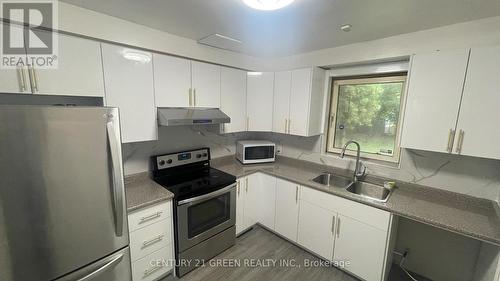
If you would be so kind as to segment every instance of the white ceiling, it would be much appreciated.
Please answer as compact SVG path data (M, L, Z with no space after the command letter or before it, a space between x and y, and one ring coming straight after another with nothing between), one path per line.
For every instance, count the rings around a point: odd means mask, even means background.
M65 2L181 36L197 40L211 34L216 33L232 37L243 41L240 52L261 57L278 57L369 40L482 18L500 15L500 0L297 0L291 5L281 10L273 11L258 11L247 7L239 0L60 0ZM352 31L348 33L339 30L339 26L346 23L352 24Z

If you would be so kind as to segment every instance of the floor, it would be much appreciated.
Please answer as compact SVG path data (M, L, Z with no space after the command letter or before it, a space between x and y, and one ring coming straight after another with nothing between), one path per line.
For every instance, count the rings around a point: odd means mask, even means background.
M305 262L318 262L320 259L274 234L258 226L256 226L250 231L237 238L235 246L227 250L212 260L212 263L234 261L239 261L241 265L235 264L226 264L226 266L219 266L207 263L205 267L199 268L189 273L180 279L168 277L161 281L172 281L176 280L185 281L211 281L226 280L249 281L258 281L262 280L271 281L300 281L304 280L313 281L357 281L359 280L332 266L326 266L304 267ZM396 270L392 270L391 274L390 281L402 281L411 280ZM266 261L268 258L278 262L274 267L271 263L254 264L254 266L248 266L249 262ZM278 265L279 261L290 261L294 260L296 266L286 265Z

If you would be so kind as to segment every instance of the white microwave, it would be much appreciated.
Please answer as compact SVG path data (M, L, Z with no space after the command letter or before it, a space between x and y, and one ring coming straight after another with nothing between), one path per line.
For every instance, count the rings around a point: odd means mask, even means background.
M246 164L273 162L275 161L275 144L269 141L246 140L244 141L238 141L236 147L236 157L241 163Z

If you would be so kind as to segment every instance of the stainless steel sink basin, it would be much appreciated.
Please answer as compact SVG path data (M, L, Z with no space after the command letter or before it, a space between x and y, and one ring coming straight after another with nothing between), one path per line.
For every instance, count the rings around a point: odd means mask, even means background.
M352 182L352 181L346 178L334 175L335 174L326 173L324 173L311 180L313 181L320 184L328 186L332 186L336 187L345 188L349 186Z
M387 202L393 190L385 187L373 184L364 182L359 182L359 181L349 186L346 190L351 193L380 202Z

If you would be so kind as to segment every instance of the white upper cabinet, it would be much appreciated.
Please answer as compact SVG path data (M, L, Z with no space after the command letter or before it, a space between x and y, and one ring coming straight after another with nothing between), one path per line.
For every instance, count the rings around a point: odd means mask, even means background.
M281 72L275 72L274 83L274 91L273 128L273 132L281 133L286 134L288 131L288 123L290 115L290 97L291 87L292 71L283 71Z
M23 66L20 66L16 69L0 69L0 93L31 93L31 89L27 67ZM14 32L11 34L22 34L20 26L14 25L10 25L0 22L0 28L3 28L3 24L7 25L10 29L16 29L20 32ZM22 38L18 38L19 40L23 40Z
M188 107L192 106L193 99L191 89L191 61L185 59L159 54L153 54L154 74L155 98L157 108L158 107Z
M154 100L153 79L153 70L150 53L107 44L102 44L102 49L106 91L106 105L119 108L121 123L122 142L126 143L131 142L148 141L157 139L157 133L156 112ZM133 56L127 56L127 54L133 54Z
M221 74L221 67L217 65L210 64L199 62L193 61L191 62L192 72L193 104L193 106L198 107L216 108L220 108Z
M321 69L312 67L310 68L298 69L291 71L275 72L274 102L273 132L283 133L301 136L311 136L321 134L323 130L322 125L324 94L325 71Z
M273 125L273 102L274 80L274 73L270 72L263 73L247 73L247 131L272 131Z
M278 178L276 181L276 205L275 228L276 232L290 240L296 242L297 239L299 208L299 197L300 185Z
M440 152L451 152L453 145L453 141L467 65L469 50L450 50L414 55L410 73L404 121L401 147Z
M104 97L104 82L101 55L100 43L94 41L67 35L59 34L58 37L59 42L58 51L58 65L56 69L39 69L35 67L33 71L36 75L35 81L36 85L34 88L36 94L60 95L75 96L83 96Z
M223 132L228 133L246 131L246 71L223 67L221 70L221 100L220 109L231 118L231 122L223 125Z
M493 47L473 48L471 51L468 69L458 122L456 140L454 148L454 153L465 155L497 159L500 159L500 128L499 124L500 118L500 81L499 77L500 69L500 46Z

